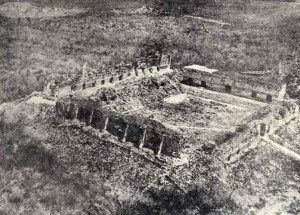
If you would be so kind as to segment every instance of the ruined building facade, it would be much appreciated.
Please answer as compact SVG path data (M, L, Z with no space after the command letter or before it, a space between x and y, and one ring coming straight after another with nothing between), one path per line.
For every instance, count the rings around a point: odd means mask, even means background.
M274 134L279 129L286 126L289 122L298 118L299 118L299 108L298 104L292 101L289 102L285 101L281 104L276 104L267 106L262 108L245 119L241 123L238 127L234 136L227 142L223 144L220 151L222 151L222 155L219 155L225 163L233 163L235 162L257 147L262 143L262 138L265 137L272 139Z
M261 101L267 102L271 102L274 100L282 99L282 94L285 94L284 84L283 86L278 79L271 79L271 76L268 74L253 74L251 75L243 73L235 72L221 72L217 70L213 69L208 69L207 67L194 65L184 67L183 76L183 83L188 85L207 88L208 89L233 94L239 96Z
M152 119L144 118L138 116L122 114L114 111L103 108L99 102L86 99L86 98L71 98L58 101L57 100L56 111L58 122L61 123L67 120L77 120L100 131L109 133L117 138L121 142L131 142L136 147L140 149L145 148L151 149L155 155L159 156L163 154L168 156L179 157L183 148L183 144L179 134L172 130L167 128L159 122Z
M45 95L53 97L58 97L59 92L59 88L68 88L72 92L83 90L88 88L99 87L109 84L115 84L131 78L129 77L138 77L157 72L159 72L163 69L170 69L171 61L171 56L158 53L157 56L150 56L142 58L136 59L134 63L128 64L123 64L117 65L101 69L92 70L88 67L86 62L82 68L81 74L74 77L70 80L59 81L53 80L45 82L44 93Z

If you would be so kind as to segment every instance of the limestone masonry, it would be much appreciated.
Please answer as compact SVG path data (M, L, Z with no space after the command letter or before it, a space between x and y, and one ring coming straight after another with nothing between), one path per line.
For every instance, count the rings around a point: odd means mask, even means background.
M265 134L269 134L280 125L298 114L299 110L297 105L284 102L285 92L285 85L278 79L271 75L269 71L263 72L259 71L245 72L221 72L215 69L210 69L204 66L196 65L187 66L182 70L170 69L171 57L167 55L159 54L146 60L147 63L139 62L124 70L118 69L116 73L108 72L106 77L98 77L97 73L92 73L84 66L81 75L70 82L62 84L48 83L44 91L46 95L57 98L56 109L58 123L63 123L67 120L82 123L99 131L108 133L117 138L119 142L131 142L132 146L140 149L148 148L158 157L162 155L177 158L181 158L191 144L196 143L199 135L198 130L231 131L226 127L222 128L199 126L196 118L190 122L192 126L184 126L176 121L181 119L164 119L162 114L169 110L178 109L177 117L183 114L187 111L193 111L189 114L200 114L196 104L201 101L210 105L205 108L213 108L210 103L213 102L224 107L224 113L232 114L233 110L241 113L245 112L244 121L228 125L234 126L235 136L222 145L223 152L220 156L226 162L234 162L239 156L243 156L245 151L251 150ZM277 105L281 112L285 113L279 124L274 118L274 109ZM262 111L267 113L258 119L254 118L257 114L261 115ZM226 121L217 123L226 126ZM288 109L283 109L283 102ZM225 120L224 116L220 115L220 119ZM207 122L211 121L210 115ZM185 110L181 107L187 106Z

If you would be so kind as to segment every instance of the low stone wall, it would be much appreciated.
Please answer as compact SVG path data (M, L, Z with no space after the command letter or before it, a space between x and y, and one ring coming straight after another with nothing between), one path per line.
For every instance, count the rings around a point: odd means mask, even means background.
M158 72L159 71L158 67L148 67L150 68L139 69L127 71L126 73L120 74L115 74L110 76L102 77L98 77L94 79L91 80L81 81L77 83L73 83L70 87L72 91L77 91L86 89L98 86L102 86L109 83L114 84L120 83L122 81L126 79L128 80L128 77L137 77L142 76L148 73L150 74L154 72Z
M151 119L143 118L131 115L123 115L119 113L102 108L97 102L84 99L70 99L63 101L57 101L56 110L58 123L62 123L66 120L78 120L85 123L88 126L104 131L108 132L114 136L117 137L120 142L129 142L133 143L135 147L142 149L143 147L151 149L156 155L165 154L165 155L178 157L180 154L183 146L180 138L180 134L172 130L167 128L159 122Z
M77 81L70 86L71 90L75 91L89 88L97 86L106 84L107 83L117 83L125 79L130 76L142 76L147 74L148 73L159 72L161 68L162 69L165 69L170 68L171 60L171 56L169 55L165 55L161 54L159 61L159 64L154 65L150 65L151 59L146 58L142 60L143 62L136 63L131 65L130 68L125 68L121 69L111 68L108 73L102 72L100 73L105 75L101 77L99 73L88 76L87 74L80 76L77 77ZM144 63L147 62L149 63Z
M255 149L261 141L261 137L273 134L277 130L288 123L294 118L299 116L299 107L296 103L292 102L285 102L282 104L277 104L268 106L263 108L252 115L243 121L237 129L236 135L227 142L223 144L220 148L222 154L221 156L225 162L231 163L234 162L244 155L250 150Z

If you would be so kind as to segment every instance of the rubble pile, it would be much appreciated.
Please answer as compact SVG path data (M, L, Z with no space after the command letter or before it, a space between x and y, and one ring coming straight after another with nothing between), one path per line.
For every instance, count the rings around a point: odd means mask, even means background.
M143 107L151 107L151 106L161 102L164 98L170 95L180 93L181 91L180 86L167 76L162 76L160 77L145 77L140 80L133 83L123 85L120 89L113 90L112 87L109 91L108 88L101 89L97 92L97 96L103 104L109 105L109 109L117 110L121 112L128 111L138 108Z

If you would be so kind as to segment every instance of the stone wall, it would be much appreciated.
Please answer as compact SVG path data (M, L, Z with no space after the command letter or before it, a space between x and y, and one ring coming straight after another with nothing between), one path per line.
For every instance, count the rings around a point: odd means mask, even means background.
M185 69L183 73L183 83L194 86L203 87L213 90L223 92L230 93L236 95L253 99L261 101L271 102L277 99L279 95L280 90L282 86L278 83L272 83L269 81L260 80L262 77L256 77L255 80L250 79L245 76L241 75L235 75L239 73L225 73L217 72L212 74L204 72Z
M57 76L49 82L45 83L44 89L44 93L49 96L55 97L59 97L59 88L68 88L72 91L76 91L83 90L89 88L98 87L109 83L114 84L121 82L125 79L129 80L128 77L133 77L142 76L148 73L158 72L162 69L170 68L171 62L171 55L165 55L161 53L158 53L150 56L142 57L135 59L133 63L129 63L125 64L124 61L117 65L109 65L109 66L96 69L88 68L87 63L85 63L82 69L81 74L77 75L73 74L71 77L66 74L62 76ZM53 83L57 81L56 85Z
M56 107L58 123L62 123L66 120L77 120L86 124L86 126L90 126L101 131L107 132L116 137L121 142L131 142L136 147L141 149L146 148L151 149L158 157L161 154L178 157L180 154L183 146L180 140L180 134L172 130L167 128L159 122L154 120L135 116L133 115L123 115L119 113L102 108L97 102L85 99L70 99L72 98L62 101L58 101Z
M85 75L77 76L73 82L70 86L71 90L75 91L89 88L101 85L108 83L116 83L121 81L130 76L140 76L144 75L148 73L158 72L162 67L162 69L166 68L170 68L171 60L171 56L162 54L160 58L158 63L151 63L153 60L153 56L149 56L141 59L136 59L136 62L131 64L121 65L121 64L114 67L110 67L103 69L99 72L86 73Z
M263 108L252 115L243 121L238 127L235 135L228 141L224 143L220 148L222 155L220 155L224 161L230 163L234 162L243 156L249 151L257 147L261 142L261 137L268 135L271 135L277 130L288 123L293 119L299 116L299 107L296 103L292 102L285 102L282 104L277 104L268 106Z
M71 91L77 91L95 87L103 86L108 84L108 83L112 84L116 84L121 82L130 77L137 77L142 76L148 73L150 74L154 72L159 72L158 67L150 67L146 68L133 70L129 70L123 74L113 74L101 77L96 77L82 81L72 83L70 86Z

